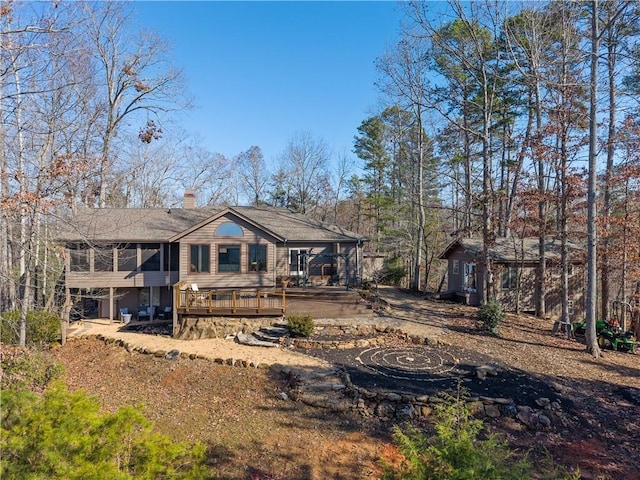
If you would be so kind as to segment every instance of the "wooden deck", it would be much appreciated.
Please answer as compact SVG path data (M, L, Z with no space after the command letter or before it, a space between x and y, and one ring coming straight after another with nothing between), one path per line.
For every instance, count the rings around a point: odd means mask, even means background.
M188 290L179 290L176 295L175 303L178 315L231 316L279 316L284 314L286 309L286 300L285 291L263 291L257 290L253 291L237 290L204 290L200 291Z

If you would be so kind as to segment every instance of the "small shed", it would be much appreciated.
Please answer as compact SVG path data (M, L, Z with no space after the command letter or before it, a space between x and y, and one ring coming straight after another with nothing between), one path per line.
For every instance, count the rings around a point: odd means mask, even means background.
M506 311L534 312L539 290L536 286L536 272L540 265L539 240L536 236L525 238L498 238L488 252L492 263L493 281L496 291L496 299ZM483 295L483 281L485 270L483 258L483 240L478 238L463 238L452 241L438 258L447 260L448 291L458 299L469 305L480 305ZM555 320L561 318L562 311L561 240L556 238L548 238L545 244L546 278L545 316ZM584 249L573 242L568 242L569 270L569 304L570 322L581 318L584 312L585 271L584 266Z

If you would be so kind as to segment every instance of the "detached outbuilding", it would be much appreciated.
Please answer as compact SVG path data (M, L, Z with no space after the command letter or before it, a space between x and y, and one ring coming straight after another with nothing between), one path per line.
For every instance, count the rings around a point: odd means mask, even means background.
M539 240L536 236L525 238L498 238L488 252L492 264L493 278L496 299L506 311L534 312L540 289L536 288L536 273L540 265ZM483 240L478 238L464 238L453 241L438 258L448 260L448 292L463 302L470 305L480 305L484 292L485 263L483 259ZM545 243L546 273L545 317L555 320L561 319L562 311L562 286L561 243L560 239L551 238ZM570 321L581 319L584 313L584 294L585 288L584 249L573 243L568 243L569 271L569 307Z

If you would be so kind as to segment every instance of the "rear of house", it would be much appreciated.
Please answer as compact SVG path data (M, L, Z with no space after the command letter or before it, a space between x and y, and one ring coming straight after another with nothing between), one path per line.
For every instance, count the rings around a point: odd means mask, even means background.
M232 207L220 209L207 208L159 209L86 209L79 211L58 237L67 247L65 285L69 303L93 304L96 316L114 319L123 314L141 318L172 317L176 323L180 314L187 314L181 304L185 291L201 292L243 292L243 297L257 297L247 292L263 292L265 296L290 285L310 286L324 284L354 285L361 279L361 254L364 237L321 223L282 208L258 207Z

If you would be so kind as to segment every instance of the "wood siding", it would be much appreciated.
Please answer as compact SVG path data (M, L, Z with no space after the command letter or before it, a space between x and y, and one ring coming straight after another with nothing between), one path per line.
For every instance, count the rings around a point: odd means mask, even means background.
M498 301L506 311L514 312L517 308L521 312L534 312L536 303L536 274L537 264L532 262L521 264L514 262L505 263L493 261L494 283ZM481 305L484 271L484 265L459 247L449 254L447 274L448 280L448 291L453 292L471 305ZM562 313L562 296L560 270L559 266L550 262L548 268L546 304L546 318L556 320L560 318ZM570 321L576 321L584 318L584 269L583 265L575 264L573 268L573 273L569 279L569 300L573 302L573 308L570 314ZM475 293L465 292L463 286L464 264L476 262L476 282L477 288ZM515 265L518 270L519 283L516 289L502 289L502 274L507 265ZM458 273L454 273L454 262L458 260Z
M273 288L276 284L276 257L275 240L271 238L256 228L236 218L221 217L192 232L180 239L180 261L179 280L188 284L197 284L199 288L220 288L224 289L245 288ZM240 245L240 272L218 272L218 249L219 245ZM210 273L193 273L189 271L189 245L208 245L210 249ZM267 246L267 272L249 272L249 248L251 244L263 245ZM242 228L242 236L215 236L216 229L222 224L230 221Z
M168 286L178 281L178 272L70 272L67 276L65 285L69 288L104 288L115 287L120 288L131 287Z
M276 263L277 279L291 277L290 266L290 251L295 249L304 250L311 252L308 264L308 272L310 277L324 281L329 281L333 273L339 277L340 283L344 283L347 279L352 284L359 278L361 267L358 263L356 245L351 243L347 244L337 244L325 242L288 242L285 244L279 244L277 248L276 257ZM345 263L345 259L334 255L338 253L349 256L349 266L348 279Z
M495 264L494 266L496 283L497 299L506 311L532 312L535 311L536 266L532 265L516 266L517 271L518 284L516 288L508 289L503 288L502 281L503 272L508 268L509 264Z

